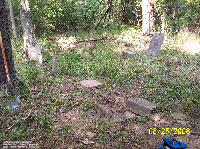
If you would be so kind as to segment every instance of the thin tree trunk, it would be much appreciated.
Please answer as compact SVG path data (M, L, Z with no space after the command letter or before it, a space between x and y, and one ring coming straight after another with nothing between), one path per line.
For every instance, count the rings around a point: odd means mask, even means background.
M12 47L10 38L10 34L8 20L6 4L4 0L1 0L0 3L0 28L2 39L5 55L7 62L8 70L11 82L11 87L14 88L17 86L16 75L13 58L12 55ZM6 84L7 80L6 76L6 72L4 62L1 46L0 47L0 86L4 84Z
M35 35L32 22L30 8L29 9L29 4L28 0L19 0L19 4L21 20L23 33L24 43L24 51L28 57L32 60L35 60L36 59L35 55L35 51L34 49L36 48L34 48L36 44L37 44Z
M175 2L173 12L173 17L174 23L173 24L175 29L175 33L178 33L178 27L177 29L178 24L177 26L175 19L176 21L176 16L177 8L177 4L178 4L176 0Z
M126 14L126 0L121 0L121 9L122 13L121 17L122 21L121 19L121 24L125 23L126 25L128 22Z
M164 33L165 27L165 19L166 15L165 6L165 0L164 0L163 9L162 23L162 33Z
M154 21L153 17L152 8L150 0L142 0L142 22L143 20L142 26L142 30L143 34L151 34L153 31L154 25Z
M150 29L149 34L154 34L152 33L156 30L155 29L154 23L156 19L155 18L153 14L152 4L153 5L154 4L155 6L154 0L149 0L150 4L150 12L149 17L150 23L149 27Z
M13 13L12 0L8 0L9 8L10 12L11 24L12 22L13 36L15 38L17 38L17 35L16 26Z
M149 22L150 24L149 20L150 6L149 0L142 0L142 19L143 21L142 26L142 30L143 34L148 34L149 32Z

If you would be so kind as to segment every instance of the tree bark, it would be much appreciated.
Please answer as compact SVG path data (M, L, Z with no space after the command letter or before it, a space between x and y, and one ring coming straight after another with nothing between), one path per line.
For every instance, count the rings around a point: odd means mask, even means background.
M12 55L12 47L10 38L10 34L8 20L6 4L4 0L1 0L0 3L0 28L2 39L5 55L7 62L8 70L11 81L11 87L14 88L17 86L16 74L15 70L14 63ZM2 51L1 46L0 49L0 86L1 86L7 82L6 73Z
M128 22L127 15L126 14L127 0L121 0L121 9L122 13L121 18L121 24L125 23L126 25Z
M15 38L17 38L17 35L16 26L13 13L12 0L8 0L9 8L10 12L11 24L12 22L13 36Z
M154 22L152 9L151 2L150 0L142 0L142 21L143 19L142 28L142 33L145 34L152 34L154 27Z
M35 55L35 51L30 49L34 49L35 45L37 44L35 35L32 22L30 8L29 9L29 4L28 0L19 0L19 4L21 20L23 33L24 43L24 51L26 55L30 58L31 55ZM36 57L32 57L32 60L36 60Z

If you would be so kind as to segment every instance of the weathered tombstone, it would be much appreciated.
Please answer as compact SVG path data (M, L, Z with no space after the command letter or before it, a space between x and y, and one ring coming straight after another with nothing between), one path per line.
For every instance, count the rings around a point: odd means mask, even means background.
M124 52L123 50L123 55L125 58L132 57L136 55L136 52L132 51L125 50Z
M141 98L135 98L133 99L128 99L126 103L126 107L128 111L129 110L134 113L138 114L142 116L147 116L151 114L151 112L152 108L156 105L152 103L145 99Z
M163 33L155 33L150 43L150 45L146 53L148 55L152 57L158 56L156 55L158 54L164 39L165 34Z
M53 73L56 73L57 71L57 57L56 56L52 56L52 69Z
M41 48L41 44L36 44L35 47L36 52L35 50L36 54L36 64L38 64L42 65L42 61Z

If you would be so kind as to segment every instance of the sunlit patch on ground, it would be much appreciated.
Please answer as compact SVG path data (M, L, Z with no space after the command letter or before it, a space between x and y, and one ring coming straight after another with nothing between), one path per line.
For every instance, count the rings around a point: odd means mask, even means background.
M71 36L72 37L65 38L67 37L62 37L57 41L63 50L66 49L70 48L74 48L76 45L75 44L77 40L76 38Z
M200 53L200 43L194 42L188 42L184 44L183 49L184 51L191 54Z

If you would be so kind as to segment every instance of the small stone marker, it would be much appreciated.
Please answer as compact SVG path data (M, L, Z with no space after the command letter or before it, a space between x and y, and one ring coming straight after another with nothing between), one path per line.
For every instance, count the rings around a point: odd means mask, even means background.
M132 51L125 50L124 52L123 50L123 55L125 58L132 57L136 55L136 52Z
M165 34L163 33L155 33L150 43L150 45L146 53L148 55L152 57L158 56L156 55L158 54L164 39Z
M101 85L103 84L95 80L84 80L79 82L81 83L80 84L85 87L92 87Z
M57 57L56 56L52 56L52 69L53 73L56 73L57 71L57 62L56 64L57 60Z
M36 52L35 50L36 54L36 64L38 64L42 65L42 61L41 48L41 44L36 44L35 47Z
M142 116L147 116L151 114L151 111L152 109L155 105L147 100L142 98L136 98L132 99L128 99L126 102L126 106L127 110L129 110L134 113L138 114Z

